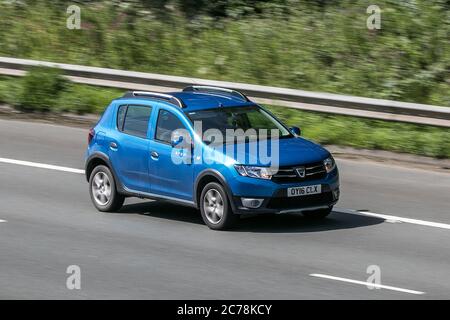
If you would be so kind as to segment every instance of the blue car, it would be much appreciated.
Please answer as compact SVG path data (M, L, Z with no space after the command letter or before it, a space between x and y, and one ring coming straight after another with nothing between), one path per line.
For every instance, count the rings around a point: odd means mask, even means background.
M339 175L335 161L330 153L322 147L301 137L299 127L288 128L269 112L238 91L222 88L202 86L190 86L181 91L168 94L133 91L111 102L97 124L90 130L85 160L85 171L93 204L99 210L105 212L117 211L121 208L126 197L136 197L167 201L199 209L206 225L212 229L219 230L230 228L243 214L268 214L301 213L306 217L314 219L327 217L339 198Z

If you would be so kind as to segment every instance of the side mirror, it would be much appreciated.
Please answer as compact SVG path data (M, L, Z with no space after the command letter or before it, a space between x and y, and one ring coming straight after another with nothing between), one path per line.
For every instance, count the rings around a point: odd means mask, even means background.
M294 135L301 136L301 129L298 127L290 127L289 129Z

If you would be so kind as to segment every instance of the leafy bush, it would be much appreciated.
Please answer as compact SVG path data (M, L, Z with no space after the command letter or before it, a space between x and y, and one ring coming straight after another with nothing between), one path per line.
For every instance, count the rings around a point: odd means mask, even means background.
M26 112L44 112L48 111L57 112L64 112L81 114L90 113L101 113L112 100L122 95L124 90L91 86L71 83L63 78L61 80L61 74L51 69L41 69L33 71L26 77L34 80L6 77L0 77L0 103L4 103ZM43 80L37 82L36 77ZM56 83L56 85L48 85L48 83ZM29 95L36 95L30 98ZM50 71L50 75L46 72Z
M22 86L18 96L18 105L21 110L28 111L46 112L56 108L58 103L58 99L61 92L67 88L69 84L68 80L64 78L60 70L52 68L42 67L34 67L29 70L22 80Z
M13 106L17 106L18 104L18 97L20 90L21 92L21 87L20 80L18 79L14 79L7 77L0 77L0 103L4 103Z
M116 89L99 88L85 85L74 85L68 90L63 92L60 97L57 110L60 111L82 114L89 113L100 113L110 104L111 100L123 94L123 91Z

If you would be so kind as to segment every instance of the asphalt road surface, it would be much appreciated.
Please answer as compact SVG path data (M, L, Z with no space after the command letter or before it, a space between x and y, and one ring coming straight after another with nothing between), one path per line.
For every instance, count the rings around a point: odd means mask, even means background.
M95 210L88 195L88 187L83 174L29 166L22 163L7 163L9 159L83 169L83 156L87 138L87 130L53 125L6 120L0 120L0 293L1 299L241 299L450 299L450 174L376 163L371 161L337 159L341 174L342 197L335 211L324 221L312 222L295 215L244 218L235 230L223 232L212 231L202 224L201 217L195 210L158 202L129 199L120 213L100 213ZM80 266L81 289L69 290L66 285L70 265ZM383 287L370 289L365 282L373 283L374 278L379 278ZM386 218L377 214L395 216Z

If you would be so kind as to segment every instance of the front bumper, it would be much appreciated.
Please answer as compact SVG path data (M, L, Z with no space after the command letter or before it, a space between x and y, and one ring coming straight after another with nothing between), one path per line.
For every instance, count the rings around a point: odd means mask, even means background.
M337 168L330 173L323 179L293 184L279 184L268 181L259 181L256 179L248 178L244 181L250 181L254 185L244 184L241 180L239 193L233 193L232 199L234 212L238 214L262 214L273 213L277 214L319 210L330 208L338 202L340 195L340 191L339 174ZM315 185L320 183L322 192L320 194L292 197L288 197L287 192L288 188L302 186ZM248 198L263 199L263 202L259 208L255 209L249 208L243 205L241 198ZM245 192L241 190L245 188ZM259 182L257 186L256 182Z
M240 214L271 214L298 213L306 211L311 211L331 208L338 202L340 194L339 185L333 189L328 185L324 184L322 187L322 193L313 195L294 197L287 197L287 189L281 189L272 197L268 198L264 198L262 205L258 208L255 209L244 207L241 200L241 197L234 196L233 199L235 209L235 213Z

